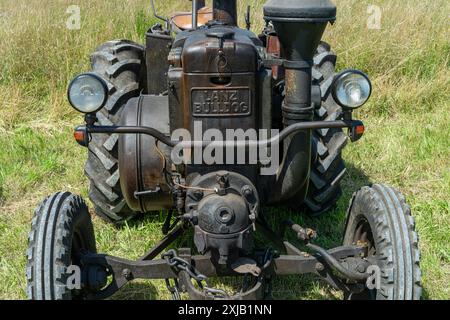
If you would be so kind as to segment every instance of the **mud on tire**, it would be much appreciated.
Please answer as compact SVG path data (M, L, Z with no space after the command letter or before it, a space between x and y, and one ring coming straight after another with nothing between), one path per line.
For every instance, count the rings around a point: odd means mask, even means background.
M92 54L91 59L93 72L105 79L108 84L109 92L108 100L104 108L97 113L98 125L109 126L119 124L120 116L124 106L129 99L138 95L145 86L144 47L131 41L118 40L108 42L102 45ZM134 212L128 207L121 191L118 164L118 135L94 134L89 147L89 154L85 168L85 172L90 181L89 199L93 202L96 214L107 221L112 223L119 224L135 216Z

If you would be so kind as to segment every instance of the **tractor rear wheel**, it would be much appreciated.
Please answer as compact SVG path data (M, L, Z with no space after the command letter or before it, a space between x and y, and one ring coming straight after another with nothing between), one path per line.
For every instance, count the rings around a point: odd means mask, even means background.
M421 282L420 255L418 243L418 237L410 208L407 204L403 195L395 189L381 185L374 185L370 187L364 187L353 196L349 207L344 241L344 245L359 245L365 247L365 259L370 262L375 273L368 272L375 276L373 287L357 294L349 294L346 298L352 300L370 299L377 300L417 300L421 298Z
M92 54L91 59L93 72L99 75L108 83L109 91L108 100L104 108L97 113L98 125L111 126L119 123L122 110L129 99L139 95L145 84L144 47L131 41L119 40L108 42L102 45ZM97 215L111 223L119 224L137 215L128 207L121 191L118 163L118 135L94 134L90 143L88 158L85 168L86 175L90 181L89 197L93 204Z
M345 164L342 158L342 151L348 142L348 138L342 129L322 129L313 131L313 153L314 157L312 161L309 189L304 205L307 212L313 216L317 216L331 209L337 202L342 194L340 183L346 172ZM314 58L314 66L312 72L313 80L313 84L320 85L322 97L322 108L315 110L314 121L333 121L342 119L342 109L334 100L331 93L331 87L335 74L335 69L337 56L331 51L330 47L327 43L321 42Z

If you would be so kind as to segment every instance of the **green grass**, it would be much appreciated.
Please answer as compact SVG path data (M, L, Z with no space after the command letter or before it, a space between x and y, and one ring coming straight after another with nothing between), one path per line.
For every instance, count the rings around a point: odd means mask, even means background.
M381 181L399 188L407 197L416 220L421 242L424 297L430 299L450 299L450 129L450 82L448 13L450 5L446 0L373 1L336 0L339 14L337 23L326 31L325 38L338 53L338 68L352 67L359 68L370 74L374 84L374 94L370 103L358 112L358 117L365 121L368 132L360 142L350 145L343 154L350 171L344 182L344 196L334 211L317 220L278 209L269 210L270 220L288 216L319 231L321 245L332 246L340 244L347 204L353 192L363 185ZM66 85L75 74L89 69L88 55L98 45L110 39L125 38L142 42L145 29L154 22L149 13L148 1L141 0L123 1L78 1L82 11L82 30L70 31L65 28L66 10L72 1L43 1L5 0L0 3L0 55L2 59L0 66L0 299L25 299L25 254L30 223L34 207L47 195L62 189L87 196L87 182L83 175L85 151L72 140L72 127L82 122L82 117L71 109L65 99ZM99 251L132 259L138 257L162 236L160 228L165 218L162 214L133 222L119 230L94 218ZM287 277L277 279L274 285L274 296L281 299L337 299L341 296L311 277ZM116 298L170 299L162 281L142 281L126 287ZM373 2L383 9L382 30L366 29L367 6ZM157 1L162 13L188 8L190 1ZM255 30L259 32L262 1L249 1L255 10ZM222 286L234 285L234 279L227 279ZM186 237L180 244L188 242Z

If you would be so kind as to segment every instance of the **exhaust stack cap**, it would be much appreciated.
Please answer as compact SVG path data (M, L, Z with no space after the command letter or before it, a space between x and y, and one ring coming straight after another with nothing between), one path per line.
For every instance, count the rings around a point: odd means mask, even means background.
M328 23L336 20L336 6L329 0L269 0L264 7L265 21L271 21L279 38L282 48L282 55L284 59L292 61L311 61L318 46Z
M269 0L264 7L264 17L266 21L281 22L318 22L316 23L333 22L336 20L336 6L329 0Z

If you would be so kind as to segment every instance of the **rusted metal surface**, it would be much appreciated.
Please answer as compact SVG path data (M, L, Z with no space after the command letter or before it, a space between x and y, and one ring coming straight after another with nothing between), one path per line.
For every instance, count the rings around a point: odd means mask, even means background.
M128 205L137 212L149 212L164 209L170 209L173 205L169 187L166 183L166 179L164 175L164 169L168 165L165 158L163 158L165 145L157 145L156 139L152 136L132 134L125 134L120 136L119 141L119 164L121 188ZM148 126L167 134L169 130L167 106L167 97L159 96L140 96L142 97L130 100L123 112L122 117L122 124L126 126Z
M281 45L278 37L273 35L268 35L267 40L267 53L277 58L281 58ZM273 79L275 80L279 80L284 78L284 70L281 66L275 65L276 66L272 66L272 71Z
M311 255L307 256L303 255L282 255L274 260L274 270L277 275L290 275L310 273L317 273L318 271L316 267L318 263L322 263L322 260L315 256ZM360 247L353 246L341 246L327 251L329 255L333 257L333 259L338 260L342 260L348 257L358 256L357 255L362 252Z
M251 252L253 241L251 229L257 217L259 204L259 200L256 188L248 178L234 172L219 171L199 176L190 183L193 188L187 192L186 209L198 222L195 228L194 241L200 253L205 253L211 250L218 252L218 262L223 265L237 258L240 252ZM206 190L199 194L198 189Z
M132 261L105 255L89 254L82 257L84 265L96 268L100 267L107 268L113 277L112 282L104 289L87 297L91 299L105 299L111 296L131 281L139 279L179 279L192 299L213 299L214 295L209 294L192 286L191 277L187 272L172 267L165 259ZM261 267L261 272L257 277L256 285L243 294L235 296L229 296L228 299L260 299L264 298L262 287L264 287L264 276L311 274L323 275L328 282L326 269L327 265L324 265L320 257L299 255L281 255L270 260ZM188 264L194 266L197 273L207 278L221 276L240 276L244 275L230 269L218 268L211 255L195 256L188 254L191 250L180 249L180 258ZM354 266L365 262L360 258L354 258L362 252L362 248L355 246L343 246L327 251L330 256L339 261L344 261L348 258L355 260Z
M188 41L185 46L183 54L183 109L184 119L183 127L193 130L193 121L201 121L204 128L217 128L221 130L239 128L246 130L250 128L258 129L255 98L256 92L257 53L254 45L248 37L238 33L230 35L227 29L214 28L214 32L230 37L222 40L214 36L209 36L208 32L198 35L198 40L194 39Z
M249 129L259 129L260 110L258 109L259 57L257 45L263 46L258 38L251 32L230 27L217 23L212 23L206 28L191 32L188 36L182 33L174 40L174 52L183 47L177 58L174 54L174 62L180 61L179 66L172 66L169 71L169 82L170 122L172 131L181 128L188 129L194 139L200 140L204 137L194 137L195 126L201 126L202 133L211 128L220 130L225 137L226 129L241 129L245 131ZM201 168L200 171L214 169L210 166ZM189 172L198 171L190 166ZM247 170L247 166L241 166L241 170Z
M169 64L167 60L171 47L172 41L172 37L161 30L154 30L146 33L146 54L147 76L147 93L157 95L167 90L167 75Z

